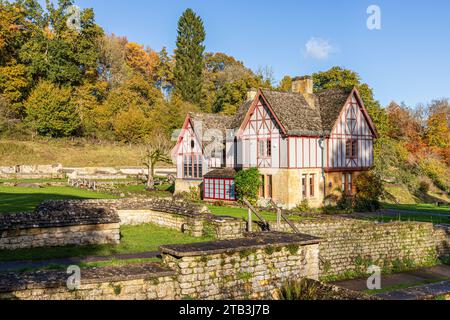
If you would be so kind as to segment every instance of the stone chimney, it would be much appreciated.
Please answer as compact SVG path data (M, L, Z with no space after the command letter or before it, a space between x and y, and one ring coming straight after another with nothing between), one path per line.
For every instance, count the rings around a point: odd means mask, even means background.
M303 95L310 106L314 107L314 101L315 99L313 93L313 80L311 76L305 76L301 77L297 77L292 80L292 92L294 93L298 93Z
M251 101L254 100L258 92L258 89L254 88L251 88L247 93L247 101Z

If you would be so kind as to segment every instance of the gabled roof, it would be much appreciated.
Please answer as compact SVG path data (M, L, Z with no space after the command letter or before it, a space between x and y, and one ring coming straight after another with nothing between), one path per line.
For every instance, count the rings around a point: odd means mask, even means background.
M348 100L354 94L359 103L363 106L362 101L356 88L331 88L315 93L311 96L310 105L303 94L286 92L282 92L260 89L254 100L248 100L243 103L234 116L226 116L217 114L195 113L190 113L188 118L194 126L196 121L201 121L203 126L203 132L210 129L220 130L225 134L227 129L237 130L242 128L256 106L258 99L264 101L273 114L277 122L281 127L283 133L287 135L296 136L315 136L330 135L338 119ZM374 135L377 136L376 130L370 117L364 107L362 111Z
M200 113L189 113L189 117L193 126L195 126L195 122L202 122L202 131L205 132L208 130L219 130L225 133L226 129L233 129L233 123L235 119L235 116L227 116L218 114Z
M314 106L310 106L302 94L281 92L266 90L261 90L262 94L270 105L278 119L285 129L288 135L316 136L322 134L322 127L320 110L317 106L317 102Z
M330 134L334 127L340 115L342 110L346 103L349 97L352 92L351 88L334 88L321 91L315 94L318 102L322 124L322 130L326 135Z

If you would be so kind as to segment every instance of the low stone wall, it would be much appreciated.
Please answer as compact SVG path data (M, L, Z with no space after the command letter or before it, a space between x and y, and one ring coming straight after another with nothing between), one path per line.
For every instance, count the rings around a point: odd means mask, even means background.
M323 238L324 240L320 245L320 273L321 277L334 276L341 276L352 271L364 273L369 265L376 265L387 270L392 270L396 268L419 266L425 266L433 263L440 257L449 256L450 239L448 229L436 227L429 223L411 222L380 223L351 219L328 217L314 219L309 218L295 224L300 232ZM283 223L278 227L276 223L270 223L271 230L287 232L293 232L287 224Z
M450 257L450 227L448 226L437 226L434 228L434 232L437 245L437 251L439 256L446 257Z
M183 245L161 246L161 250L164 263L176 271L181 298L206 299L272 299L277 297L277 292L286 280L292 280L306 277L314 279L318 278L319 271L318 267L319 257L318 245L320 240L314 237L304 235L270 234L257 234L247 238L189 245Z
M92 268L81 269L80 286L72 291L67 288L67 280L70 276L63 270L50 270L19 274L0 274L0 299L51 300L67 299L72 300L119 300L184 299L188 298L203 299L242 299L277 298L278 289L287 281L292 281L305 277L317 279L319 258L318 247L320 239L304 235L269 233L253 235L245 238L193 244L165 246L161 247L163 258L163 264L154 263L114 267Z
M79 208L70 210L51 210L26 213L22 213L0 214L0 250L9 250L40 247L48 247L72 245L107 244L118 244L120 240L120 221L117 215L113 212L103 208L93 207L88 210Z
M144 264L118 267L88 268L81 270L80 286L75 290L68 290L67 285L68 275L65 270L51 270L21 274L19 278L16 274L10 274L0 275L0 300L156 300L172 300L178 297L178 286L175 272L158 264Z
M208 210L205 206L193 204L183 201L176 201L169 199L149 199L134 198L130 199L100 200L75 200L49 201L45 202L37 208L37 212L47 212L57 210L75 211L76 210L89 210L92 208L101 208L117 213L121 225L136 225L150 223L189 234L195 237L209 236L218 239L232 239L242 237L246 228L245 222L241 219L237 219L232 217L221 217L208 214Z

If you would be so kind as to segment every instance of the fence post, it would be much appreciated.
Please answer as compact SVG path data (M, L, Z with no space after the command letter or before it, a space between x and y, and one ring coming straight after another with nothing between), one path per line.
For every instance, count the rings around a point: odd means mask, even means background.
M252 230L252 212L250 208L248 210L248 232L252 232L253 228Z
M281 208L277 207L277 228L278 230L276 231L280 231L281 225Z

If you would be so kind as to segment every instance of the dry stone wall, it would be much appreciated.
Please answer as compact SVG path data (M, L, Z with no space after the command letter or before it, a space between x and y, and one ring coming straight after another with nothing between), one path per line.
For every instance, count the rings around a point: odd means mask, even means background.
M322 277L343 276L351 272L355 273L365 272L370 265L376 265L387 270L429 265L435 263L438 257L449 256L450 237L448 229L436 227L429 223L411 222L385 223L376 223L368 221L329 217L331 218L309 219L295 223L300 232L323 238L324 240L320 245L320 273ZM279 227L276 223L270 223L271 230L287 232L292 232L289 226L283 222Z
M66 210L72 211L77 210L81 211L90 208L101 208L117 213L121 225L136 225L150 223L189 234L195 237L209 236L218 239L232 239L242 237L246 228L245 223L242 219L238 219L230 217L220 217L208 214L208 209L204 206L198 205L183 201L175 201L171 199L151 199L132 198L128 199L102 200L78 200L48 201L39 206L37 212L43 211Z
M166 246L160 247L163 254L163 264L152 263L115 267L89 268L81 269L80 287L70 291L67 286L68 275L65 270L48 270L19 274L0 274L0 299L49 300L125 300L178 299L194 298L199 299L240 299L277 298L278 289L287 281L308 277L316 280L319 272L318 265L318 245L321 240L312 236L270 233L253 235L245 238L193 244Z
M157 300L172 300L177 298L179 290L174 271L156 264L135 265L118 267L91 268L81 269L80 286L73 290L69 290L67 284L68 275L65 270L49 270L23 274L19 277L15 274L0 275L0 300Z
M120 221L116 213L110 210L93 206L83 208L73 207L63 209L55 207L51 210L49 209L26 213L18 213L4 214L0 215L0 250L9 250L40 247L48 247L72 245L107 244L118 244L120 240Z
M118 200L77 200L47 201L38 206L34 212L4 214L0 215L0 250L9 250L40 247L48 247L73 245L108 244L118 244L120 240L120 225L135 225L147 223L151 223L185 233L195 237L206 237L220 239L232 239L242 237L245 231L245 224L244 220L227 217L218 217L205 213L205 207L188 203L162 199L122 199Z
M272 299L277 297L278 290L285 281L303 278L317 279L319 274L318 264L320 239L304 235L270 234L258 234L248 238L223 241L213 243L186 245L162 246L161 250L164 263L176 271L181 298L206 299Z

